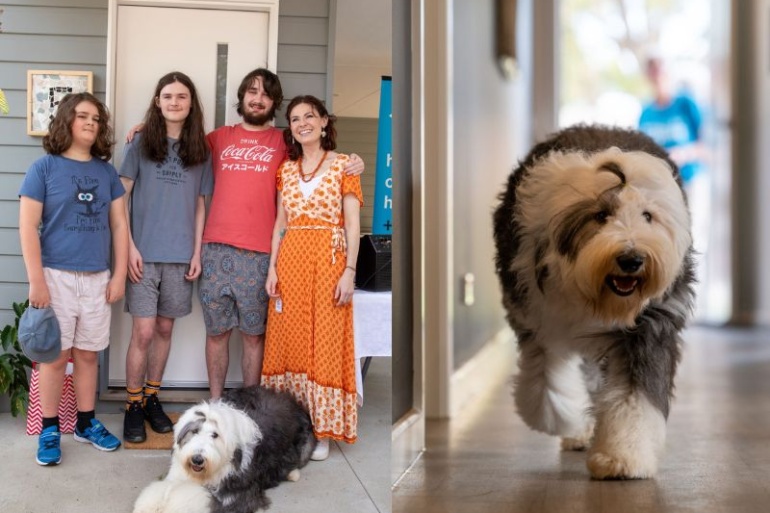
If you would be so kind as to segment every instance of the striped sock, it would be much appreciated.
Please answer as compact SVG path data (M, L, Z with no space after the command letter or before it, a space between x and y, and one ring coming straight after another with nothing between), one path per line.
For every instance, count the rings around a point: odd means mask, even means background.
M161 382L157 381L146 380L144 388L144 397L145 399L151 395L156 395L160 392Z
M141 402L143 399L143 392L142 388L131 389L127 387L126 389L127 393L127 401L126 408L128 409L132 403L137 402Z

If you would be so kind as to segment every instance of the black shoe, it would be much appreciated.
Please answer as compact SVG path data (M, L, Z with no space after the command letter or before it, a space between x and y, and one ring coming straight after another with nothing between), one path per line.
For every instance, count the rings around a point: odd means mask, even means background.
M139 443L146 441L146 434L144 421L145 417L141 402L131 402L125 411L124 422L124 428L123 439L128 442Z
M144 407L144 412L145 416L149 422L152 429L158 433L166 433L173 430L173 424L169 417L164 413L163 408L156 394L152 394L146 397L146 403Z

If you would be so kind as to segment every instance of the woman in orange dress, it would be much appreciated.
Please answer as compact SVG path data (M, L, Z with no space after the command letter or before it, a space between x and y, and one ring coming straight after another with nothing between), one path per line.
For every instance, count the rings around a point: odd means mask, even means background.
M321 101L311 95L293 98L286 110L289 127L284 133L290 157L278 171L278 206L266 287L270 297L262 378L262 386L288 391L308 409L319 443L311 459L322 460L328 456L330 439L355 443L357 416L352 302L360 232L359 212L363 202L359 177L346 175L343 170L350 157L336 153L334 120Z

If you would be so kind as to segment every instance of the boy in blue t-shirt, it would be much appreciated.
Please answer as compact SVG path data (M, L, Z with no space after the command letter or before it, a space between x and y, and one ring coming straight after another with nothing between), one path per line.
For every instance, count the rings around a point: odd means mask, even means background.
M102 103L89 92L64 96L42 142L47 155L35 161L27 172L20 189L20 210L19 227L22 251L29 282L29 307L34 308L52 307L60 327L62 352L54 362L39 364L40 397L43 420L36 460L41 465L55 465L61 462L60 437L58 411L67 362L72 357L77 409L77 421L74 440L89 443L101 451L115 451L121 444L94 416L99 352L109 345L111 305L124 296L128 254L128 228L125 214L124 189L113 166L109 162L113 141L108 112Z

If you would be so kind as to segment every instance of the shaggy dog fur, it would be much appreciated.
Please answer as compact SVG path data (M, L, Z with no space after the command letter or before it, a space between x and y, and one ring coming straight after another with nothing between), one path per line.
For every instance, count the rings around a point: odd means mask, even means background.
M188 409L175 425L171 467L165 480L151 485L141 495L143 512L172 513L178 510L158 506L177 499L177 483L190 483L184 494L192 490L203 504L207 504L206 497L200 498L201 490L209 497L208 506L201 510L189 509L183 513L252 513L271 504L264 491L286 480L299 480L299 469L308 462L316 443L309 414L288 394L253 386L226 392L221 399L204 402Z
M212 498L207 489L194 481L184 480L165 479L165 480L153 482L144 489L135 502L133 513L210 513L212 505Z
M665 428L681 346L680 333L692 309L694 273L689 213L678 170L665 151L640 132L597 126L577 126L562 131L536 146L511 175L493 217L497 267L508 321L517 335L520 353L514 396L518 412L531 428L562 437L562 448L578 450L590 447L587 465L593 478L646 478L654 475L665 441Z

